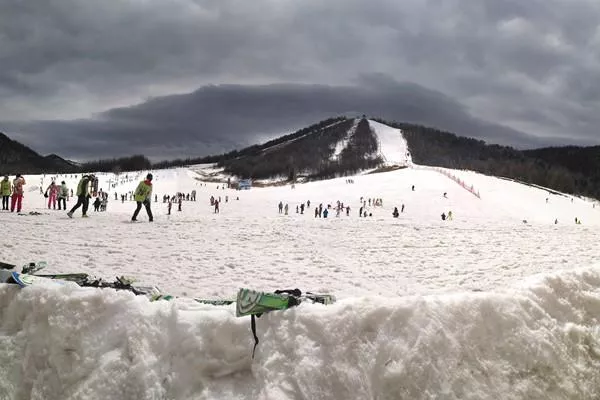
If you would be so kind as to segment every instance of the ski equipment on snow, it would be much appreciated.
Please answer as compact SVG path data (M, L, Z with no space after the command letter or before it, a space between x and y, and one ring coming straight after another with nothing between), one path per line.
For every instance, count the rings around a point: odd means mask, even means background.
M255 342L252 353L252 358L254 358L256 348L259 342L256 332L256 318L258 318L264 313L276 310L284 310L298 305L304 300L308 300L316 303L327 304L333 304L336 300L335 296L327 294L315 294L310 292L305 295L298 289L291 289L277 290L272 293L256 291L243 288L238 291L236 303L236 317L251 315L251 329Z

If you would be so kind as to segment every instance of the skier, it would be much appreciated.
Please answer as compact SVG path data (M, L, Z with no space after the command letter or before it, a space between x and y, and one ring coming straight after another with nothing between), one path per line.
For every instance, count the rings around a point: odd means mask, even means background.
M62 209L66 210L66 200L68 196L69 192L69 191L66 185L65 181L62 181L58 191L57 200L58 198L58 210L61 210L61 203L62 205Z
M137 206L131 219L131 221L137 221L137 217L141 209L143 203L149 218L149 222L153 222L153 216L151 210L151 205L152 183L153 175L150 173L148 173L145 180L141 181L138 185L134 193L135 199Z
M392 214L394 218L398 218L399 216L398 208L396 207L394 207L393 214Z
M9 200L11 193L11 186L8 175L5 175L3 180L0 183L0 194L2 197L2 210L9 210Z
M326 207L323 211L323 218L327 218L328 214L328 210Z
M13 191L11 201L11 212L14 212L16 205L17 213L21 212L23 195L24 191L23 186L26 183L24 178L18 173L13 181Z
M401 206L401 212L403 213L404 212L405 206L403 203Z
M99 197L96 197L96 198L93 204L95 213L96 212L98 212L100 207L101 201Z
M214 211L214 213L220 213L219 206L220 200L215 200Z
M56 202L59 188L53 180L50 185L47 188L45 192L45 197L49 198L48 199L48 209L52 208L56 210Z
M87 212L89 205L89 200L91 196L89 192L89 185L95 176L91 175L84 174L81 178L77 186L77 192L76 192L78 200L74 207L67 213L68 217L72 218L74 213L78 208L82 206L82 218L87 218ZM71 192L73 191L71 188Z

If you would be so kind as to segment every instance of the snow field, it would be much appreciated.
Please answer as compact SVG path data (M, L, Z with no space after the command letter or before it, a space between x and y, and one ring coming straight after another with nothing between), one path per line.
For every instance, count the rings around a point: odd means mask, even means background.
M0 399L282 399L536 399L593 398L599 395L600 339L600 272L597 228L600 210L586 199L549 195L547 191L466 171L451 171L480 190L481 200L438 172L413 168L351 177L355 184L346 184L346 178L245 191L223 190L221 184L198 181L212 165L152 171L159 202L152 204L156 222L148 223L143 209L136 224L129 222L136 203L115 201L113 196L133 190L148 171L131 174L130 179L109 190L108 211L69 219L64 211L48 210L39 189L41 176L28 176L22 216L0 211L0 224L5 233L0 242L1 260L21 265L30 261L48 261L48 272L85 272L111 280L118 275L135 276L143 285L158 285L164 292L184 297L153 303L129 293L79 287L69 284L21 289L0 283ZM234 306L218 307L198 304L187 297L231 298L240 287L267 290L297 287L305 291L334 293L340 301L332 306L304 304L284 312L269 313L256 320L260 343L253 361L249 318L236 318ZM198 202L183 202L183 210L168 216L162 195L196 190ZM352 208L349 216L314 218L314 209L319 203L335 205L338 199ZM374 216L359 219L360 197L383 199L383 207L366 207ZM219 214L214 214L209 196L222 197ZM101 188L106 189L114 174L98 174ZM288 216L276 212L279 201L289 204ZM311 200L303 216L295 212L296 205ZM406 207L398 219L391 218L393 207ZM453 221L441 221L440 214L452 210ZM67 184L75 190L77 178L65 177ZM51 181L46 175L42 188ZM584 224L574 225L575 216Z

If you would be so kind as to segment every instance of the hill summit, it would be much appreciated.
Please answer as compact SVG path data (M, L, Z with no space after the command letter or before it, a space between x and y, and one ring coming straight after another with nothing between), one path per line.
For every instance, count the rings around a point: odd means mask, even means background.
M350 175L360 171L384 167L399 168L407 166L411 161L408 145L400 129L390 127L378 122L362 118L349 119L341 118L321 122L298 132L258 146L251 147L238 154L229 154L227 158L219 163L226 173L242 177L251 177L255 179L280 178L288 180L329 178L337 176Z

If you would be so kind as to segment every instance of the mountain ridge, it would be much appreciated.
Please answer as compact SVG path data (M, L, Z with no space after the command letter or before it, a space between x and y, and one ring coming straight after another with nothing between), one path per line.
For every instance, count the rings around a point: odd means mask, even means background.
M568 193L600 198L600 171L600 150L600 146L579 147L575 146L552 147L529 150L517 150L512 147L486 143L482 140L458 136L453 133L424 126L374 118L369 120L364 116L355 118L340 116L326 119L292 133L281 136L263 143L217 155L152 163L143 155L76 164L55 154L44 156L0 133L0 173L22 173L95 171L100 172L167 168L194 164L213 163L229 174L242 178L265 179L276 177L286 182L329 178L355 174L380 168L405 167L410 161L418 164L460 169L468 169L490 175L515 179ZM380 124L391 132L396 128L406 142L405 152L411 158L390 163L382 153L380 144L382 132L377 133L376 124ZM404 152L396 151L396 157Z

